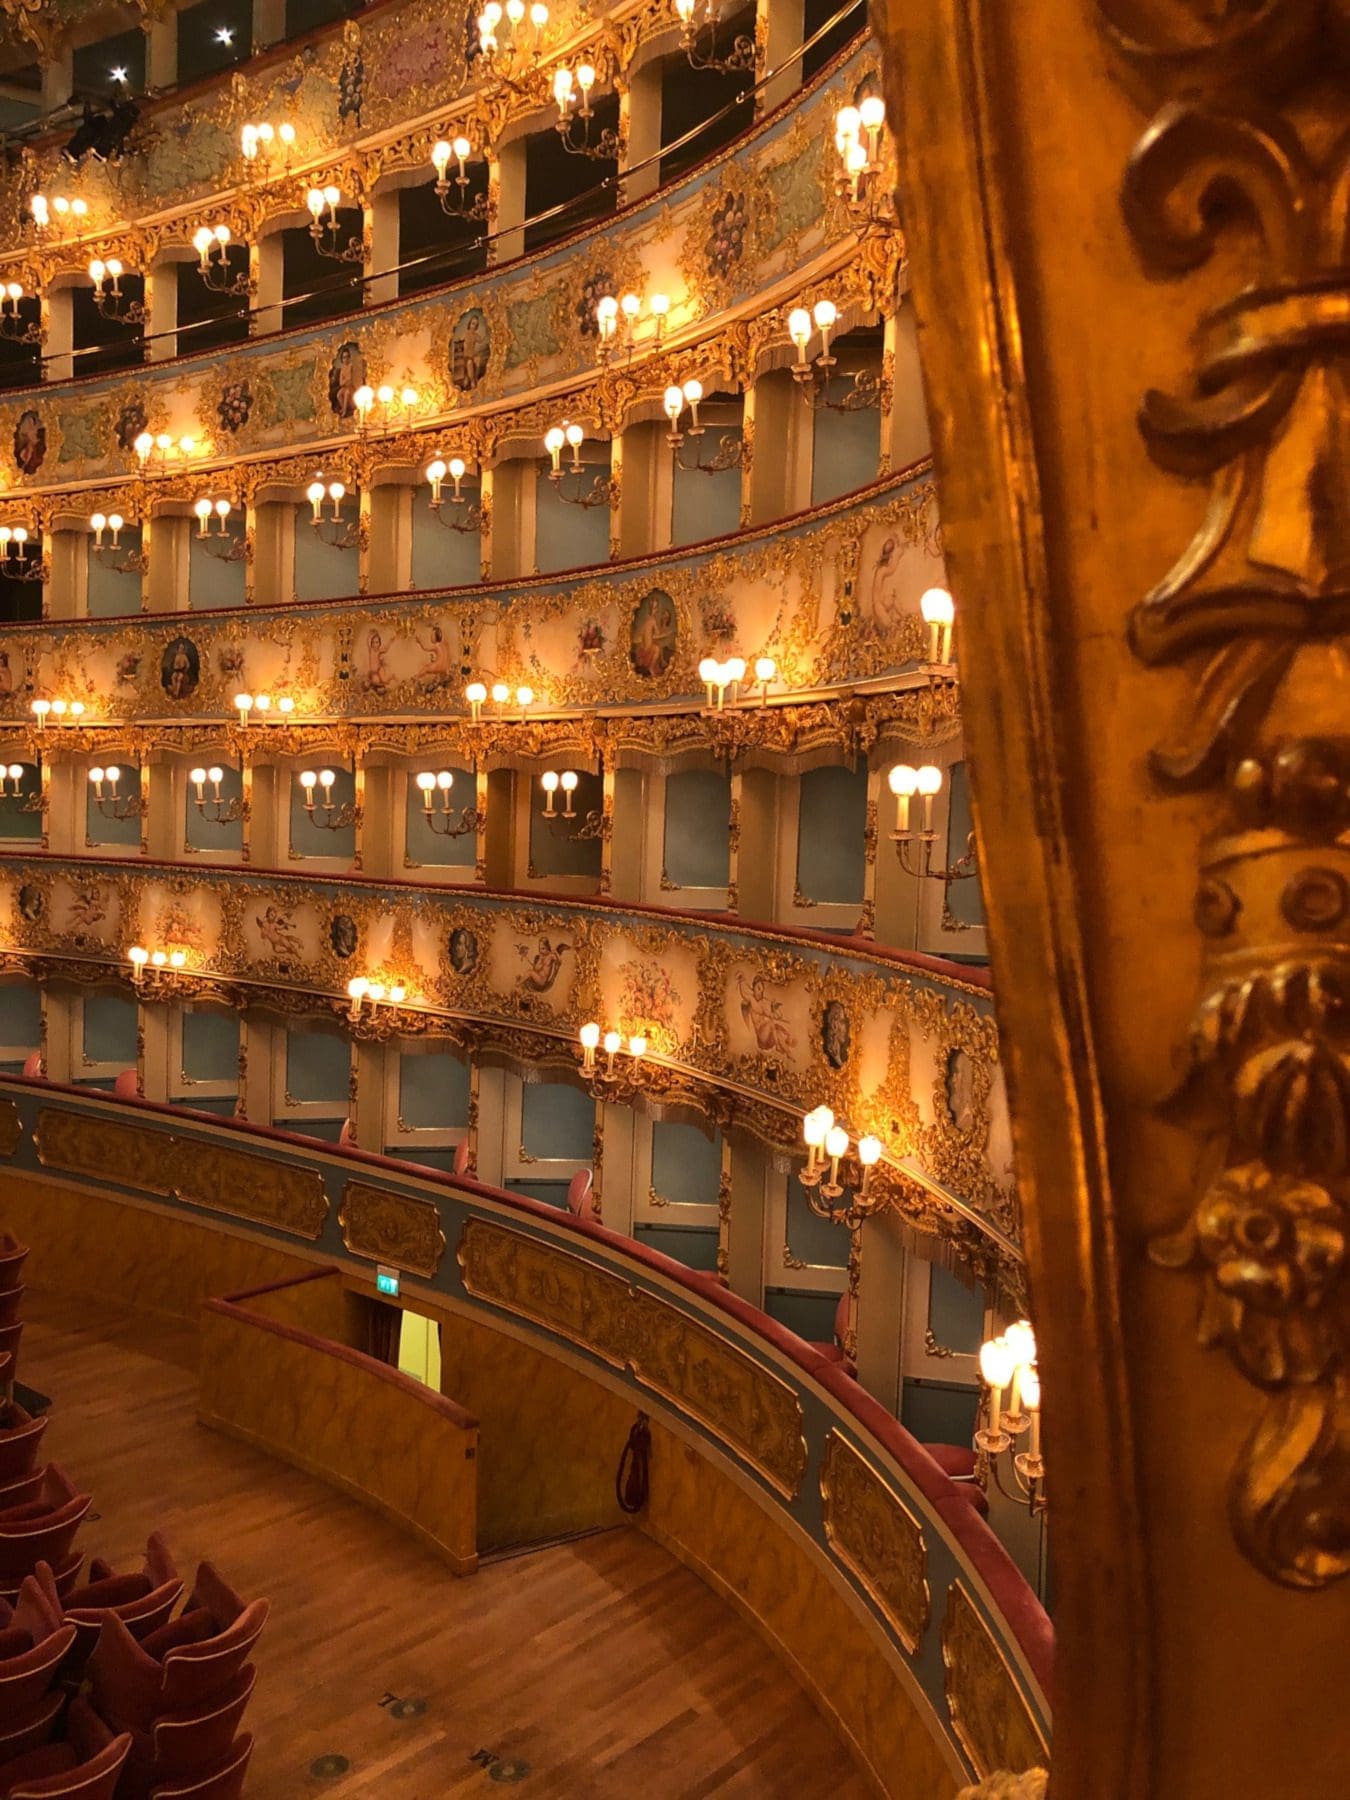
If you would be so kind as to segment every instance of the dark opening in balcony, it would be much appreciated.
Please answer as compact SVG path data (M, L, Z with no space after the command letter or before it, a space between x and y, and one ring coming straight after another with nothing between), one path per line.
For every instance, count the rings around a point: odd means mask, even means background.
M527 219L538 219L525 230L525 251L533 251L615 211L617 200L617 161L566 153L556 130L551 128L526 139L525 211ZM592 146L598 145L606 131L618 133L619 111L617 95L606 95L592 101L588 140ZM574 115L570 141L579 144L583 139L583 125Z
M399 295L408 295L484 270L486 264L485 221L444 211L433 181L399 190ZM485 163L466 163L467 187L463 192L466 210L487 190L487 169ZM451 209L459 207L461 191L454 180L455 166L452 161L448 174L449 191L444 200Z
M320 253L307 226L289 228L282 233L283 253L283 298L289 302L283 309L282 322L285 329L339 317L361 310L363 300L361 261L340 261ZM362 240L363 220L360 208L338 208L336 229L327 231L324 240L326 247L340 249Z

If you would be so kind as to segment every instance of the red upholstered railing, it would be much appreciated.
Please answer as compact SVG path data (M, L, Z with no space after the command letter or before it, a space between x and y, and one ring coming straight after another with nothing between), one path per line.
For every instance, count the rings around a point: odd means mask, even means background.
M165 1124L199 1123L243 1139L299 1153L308 1164L352 1164L468 1197L477 1197L576 1237L579 1250L587 1241L605 1250L607 1263L615 1254L688 1294L700 1308L719 1312L802 1372L827 1398L832 1411L895 1462L926 1501L988 1590L991 1600L1041 1691L1049 1694L1054 1644L1053 1626L1040 1601L996 1535L919 1441L849 1376L794 1333L723 1286L714 1276L693 1270L598 1223L574 1218L557 1208L464 1176L453 1176L355 1148L339 1148L293 1132L138 1099L110 1097L68 1085L6 1075L0 1088L41 1092L145 1115ZM249 1296L231 1296L236 1304Z

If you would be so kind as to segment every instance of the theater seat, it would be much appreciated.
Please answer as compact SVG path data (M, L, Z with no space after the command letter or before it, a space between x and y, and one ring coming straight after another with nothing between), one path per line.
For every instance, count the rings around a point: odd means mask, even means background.
M455 1176L462 1176L471 1173L472 1153L469 1139L466 1135L456 1145L453 1158L452 1169Z
M570 1180L567 1191L566 1202L569 1213L576 1218L593 1218L592 1200L593 1174L590 1169L578 1171Z
M31 1472L36 1465L38 1449L48 1424L47 1415L34 1417L14 1401L0 1407L0 1484L6 1485Z
M59 1465L50 1462L46 1468L39 1497L0 1512L0 1592L10 1583L18 1584L41 1560L50 1563L56 1575L71 1553L72 1540L91 1505L93 1496L77 1493Z
M114 1735L81 1696L71 1702L67 1722L67 1743L44 1746L0 1767L0 1795L5 1800L113 1800L132 1743L129 1734Z
M23 1268L29 1249L24 1246L8 1231L0 1235L0 1292L9 1292L20 1285Z
M162 1784L152 1789L150 1800L238 1800L243 1792L244 1782L253 1746L252 1736L244 1735L232 1748L228 1761L214 1772L185 1783Z
M236 1736L256 1679L255 1665L248 1664L217 1694L196 1707L158 1715L149 1735L135 1734L129 1775L136 1775L135 1787L201 1779L208 1773L222 1769L231 1762Z
M58 1686L45 1694L28 1708L22 1716L6 1719L0 1725L0 1766L5 1764L49 1743L56 1731L58 1719L66 1703L67 1695L63 1687Z
M73 1673L83 1669L96 1644L104 1617L115 1613L135 1639L141 1642L166 1625L184 1587L162 1534L154 1532L148 1540L143 1570L117 1575L102 1561L90 1567L93 1581L71 1591L64 1601L65 1620L76 1627L78 1636L70 1664Z

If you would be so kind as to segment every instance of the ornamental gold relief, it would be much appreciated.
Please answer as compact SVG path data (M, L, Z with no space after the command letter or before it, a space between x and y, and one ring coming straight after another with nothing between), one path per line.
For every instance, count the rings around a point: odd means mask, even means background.
M352 1180L345 1184L339 1219L346 1248L355 1255L428 1278L435 1275L447 1245L435 1203Z
M1185 1075L1167 1110L1212 1145L1189 1218L1151 1249L1162 1266L1187 1271L1199 1294L1199 1342L1221 1350L1265 1402L1230 1475L1228 1518L1240 1550L1270 1579L1316 1591L1350 1573L1350 864L1341 643L1350 609L1346 548L1350 527L1344 451L1350 295L1345 232L1350 156L1342 116L1349 61L1342 8L1258 0L1241 7L1138 7L1098 0L1098 19L1129 88L1151 112L1122 175L1123 218L1142 262L1189 315L1192 360L1181 392L1144 391L1138 417L1147 453L1163 471L1208 490L1198 530L1130 615L1130 644L1146 667L1180 666L1187 677L1181 711L1152 754L1152 776L1163 790L1211 793L1210 835L1201 845L1194 914L1204 965L1187 1035ZM1218 305L1188 299L1186 276L1223 280Z
M948 1592L942 1630L942 1655L945 1673L945 1689L952 1727L978 1778L1002 1771L1017 1773L1046 1766L1049 1745L1028 1706L1001 1648L962 1582L954 1581Z
M437 716L436 741L471 757L515 745L528 757L560 748L570 732L579 744L661 745L663 754L677 754L682 736L731 757L769 747L801 755L846 727L850 754L869 751L888 722L936 743L957 730L955 690L926 683L898 695L869 695L836 716L827 702L626 724L622 720L514 721L487 715L481 728L466 729L463 669L531 687L548 707L643 706L702 693L696 666L705 654L773 655L788 687L850 685L861 674L896 673L927 655L917 597L942 575L920 522L932 512L934 489L926 475L910 475L893 486L825 508L800 527L733 538L696 555L667 554L625 564L606 579L521 581L489 592L428 593L366 602L247 607L240 611L16 626L6 638L9 684L0 681L0 715L31 731L31 692L58 692L84 701L91 721L157 720L162 725L125 725L126 741L164 749L208 741L164 730L171 721L200 732L212 716L236 750L313 745L303 732L307 715L369 720L391 747L403 740L377 721L391 714ZM236 731L231 700L240 687L294 696L294 724ZM106 735L50 729L32 742L48 756L108 750ZM187 679L170 679L179 653L187 662ZM321 726L351 744L350 725Z
M0 871L0 908L12 966L91 981L124 974L128 941L174 946L186 952L179 987L235 1006L347 1017L346 986L353 972L408 990L410 1009L361 1032L382 1040L427 1034L515 1057L575 1069L577 1031L589 1018L647 1037L652 1051L644 1089L652 1106L690 1105L710 1116L735 1119L776 1146L796 1148L802 1113L825 1097L856 1133L875 1131L893 1159L910 1159L934 1191L895 1176L895 1208L921 1229L959 1238L952 1206L1016 1258L1021 1237L1015 1195L1005 1168L1006 1110L990 994L955 979L941 980L853 946L843 952L729 922L711 929L705 919L651 915L588 901L529 903L464 890L200 870L11 857Z
M457 1251L467 1292L536 1322L619 1368L629 1368L641 1383L727 1441L787 1498L795 1497L805 1472L806 1452L800 1403L793 1391L727 1340L653 1295L562 1251L508 1228L470 1218Z
M23 1138L23 1128L17 1107L12 1100L0 1100L0 1156L7 1157L13 1156Z
M540 252L452 290L423 295L330 325L269 337L188 363L173 361L99 382L51 383L0 408L0 437L17 447L6 463L9 488L131 477L129 407L146 414L150 429L199 437L197 481L213 466L229 479L239 458L302 443L349 452L350 415L332 378L341 356L360 360L367 381L413 382L420 395L413 454L400 456L397 432L384 442L391 462L425 462L446 436L479 463L510 435L538 436L562 412L616 431L628 415L659 416L663 387L696 371L713 382L749 380L765 347L785 342L785 306L779 302L757 321L759 293L801 267L806 284L824 278L841 309L892 311L902 251L892 242L883 277L830 222L836 154L828 121L866 61L861 51L785 120L772 118L670 196L639 204L557 251ZM63 247L43 247L41 274L20 259L10 269L30 289L85 270L92 255L117 254L131 271L151 270L158 255L222 216L217 203L180 223L109 230L96 191L89 194L97 228ZM643 348L623 366L596 368L592 296L600 279L664 287L672 299L669 329L679 352ZM237 215L241 239L258 237L274 219L292 218L309 177L276 183L270 212L254 193L249 216ZM175 155L229 162L239 125L214 120L194 127ZM354 199L379 180L380 165L347 155L320 171ZM549 406L527 401L517 418L495 417L542 383L555 391ZM94 183L123 179L140 159L104 166ZM42 183L31 170L20 181L23 202ZM266 100L241 110L239 118L264 116ZM298 477L301 487L313 474L313 449ZM118 201L106 216L121 220L128 208Z
M928 1625L930 1606L925 1538L918 1520L890 1486L848 1441L832 1430L827 1437L820 1476L825 1532L834 1553L859 1580L912 1656Z
M33 1137L43 1166L166 1196L311 1239L320 1236L328 1208L321 1177L315 1172L230 1146L180 1140L169 1133L101 1117L42 1108Z

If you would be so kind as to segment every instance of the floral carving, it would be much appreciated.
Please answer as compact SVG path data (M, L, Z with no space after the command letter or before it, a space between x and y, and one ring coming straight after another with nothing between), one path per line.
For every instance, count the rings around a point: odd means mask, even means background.
M1122 187L1125 219L1147 262L1171 277L1237 261L1240 286L1198 316L1188 393L1146 392L1139 421L1151 457L1171 474L1208 483L1208 505L1194 537L1131 618L1132 646L1145 664L1184 663L1193 678L1177 728L1153 754L1155 775L1171 788L1209 787L1226 773L1232 824L1205 845L1194 916L1208 962L1191 1029L1188 1078L1173 1105L1219 1127L1221 1151L1184 1229L1152 1245L1158 1263L1200 1273L1200 1342L1226 1348L1237 1369L1268 1398L1233 1470L1229 1513L1239 1547L1267 1575L1292 1587L1318 1588L1350 1572L1350 935L1346 830L1350 820L1350 742L1338 739L1261 740L1267 717L1306 647L1332 644L1350 629L1350 487L1345 478L1345 424L1350 388L1347 204L1350 141L1315 103L1314 83L1343 94L1348 59L1343 8L1304 0L1097 0L1105 32L1157 110L1135 145Z

